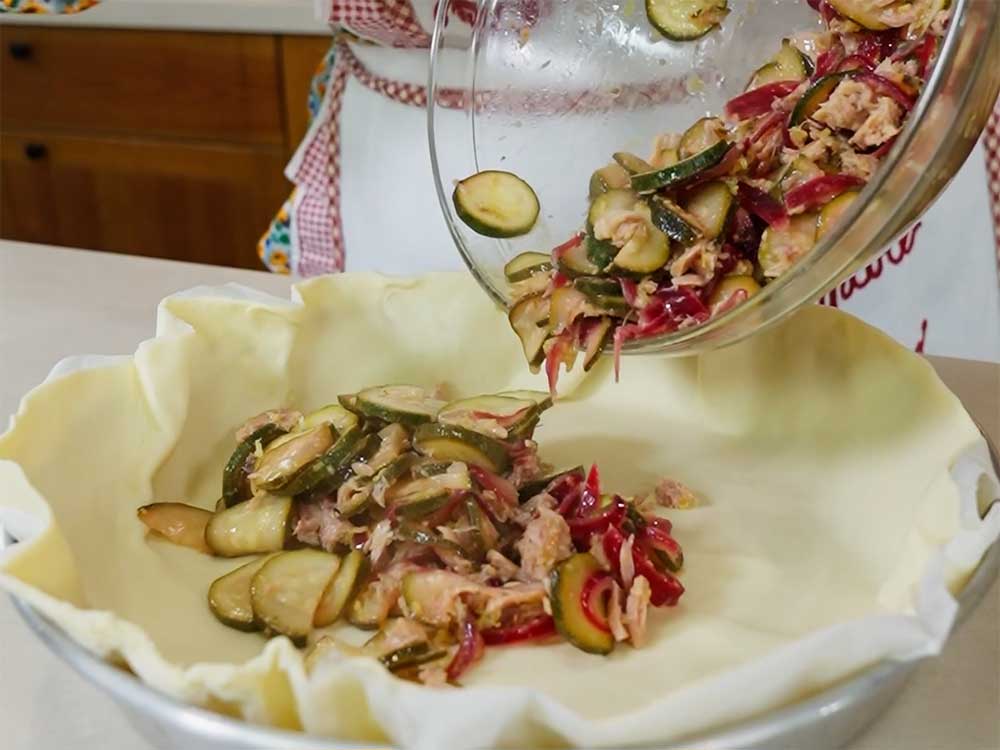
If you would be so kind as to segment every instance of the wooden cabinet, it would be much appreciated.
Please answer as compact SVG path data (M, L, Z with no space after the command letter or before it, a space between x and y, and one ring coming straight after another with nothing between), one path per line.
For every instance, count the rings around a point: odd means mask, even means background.
M0 26L0 237L190 261L259 268L255 244L292 187L282 176L284 165L305 131L307 93L315 67L330 46L330 38L264 35Z

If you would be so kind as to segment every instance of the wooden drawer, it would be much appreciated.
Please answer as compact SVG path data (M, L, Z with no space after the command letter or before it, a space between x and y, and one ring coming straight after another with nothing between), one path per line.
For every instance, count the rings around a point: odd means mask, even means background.
M283 148L192 144L141 140L7 132L0 143L0 233L4 238L240 267L261 268L256 256L256 243L291 188L281 176L284 159Z
M113 132L139 132L143 134L270 144L284 144L283 109L276 37L271 36L180 32L0 26L0 67L4 79L0 92L0 128L34 130L51 128Z

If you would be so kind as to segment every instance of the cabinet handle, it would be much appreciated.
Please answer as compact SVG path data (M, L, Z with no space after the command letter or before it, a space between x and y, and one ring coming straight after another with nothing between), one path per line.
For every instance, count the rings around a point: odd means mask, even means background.
M36 143L27 143L24 148L24 153L27 159L35 161L45 158L48 154L48 149L44 144Z
M9 50L11 57L17 60L29 60L33 55L33 48L31 44L24 42L11 42L9 45Z

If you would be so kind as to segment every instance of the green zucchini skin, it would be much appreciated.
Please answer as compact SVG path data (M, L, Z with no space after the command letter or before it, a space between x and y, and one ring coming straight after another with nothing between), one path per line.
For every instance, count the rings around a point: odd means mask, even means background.
M601 574L602 570L596 559L588 553L578 553L559 564L551 573L551 598L552 614L557 630L572 644L585 652L603 655L610 653L614 649L615 641L614 636L609 632L604 632L591 623L584 612L582 604L582 595L586 584L590 577Z
M222 499L225 507L231 507L250 498L249 474L246 470L246 464L248 459L254 452L258 440L263 446L288 432L274 423L270 423L262 426L237 446L227 463L223 472Z
M368 436L364 434L361 428L352 428L342 435L326 453L312 461L282 489L282 493L288 495L297 495L319 489L333 489L338 483L340 469L349 464L368 446Z
M682 42L698 40L716 28L728 11L728 0L647 0L645 5L647 17L652 26L669 40Z
M726 141L721 141L689 158L659 170L632 175L631 180L632 189L639 193L651 193L664 188L683 183L718 165L734 145Z
M475 232L484 236L496 238L512 238L526 234L531 231L538 217L540 206L537 196L529 184L513 173L497 170L485 170L477 173L461 181L456 185L452 198L456 212L460 219Z
M789 126L793 128L812 116L829 97L840 82L850 77L854 71L843 71L829 74L814 82L805 92L796 104L789 119Z
M499 474L505 473L509 466L509 455L503 443L487 436L458 426L430 423L417 428L414 434L413 443L415 449L422 454L436 460L445 461L458 461L477 465Z
M670 239L686 245L693 244L698 238L700 234L699 229L686 220L665 201L653 198L649 201L652 223Z

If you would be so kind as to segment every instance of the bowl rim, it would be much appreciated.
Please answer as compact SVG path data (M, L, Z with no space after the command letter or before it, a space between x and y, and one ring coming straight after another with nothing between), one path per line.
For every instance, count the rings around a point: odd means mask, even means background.
M243 748L284 747L290 750L329 750L331 741L347 750L371 748L374 744L328 738L254 724L176 699L149 686L134 674L92 653L74 640L61 628L17 596L9 595L15 608L28 626L47 647L75 671L136 713L196 735L202 735ZM893 680L904 679L929 656L910 661L880 660L853 677L840 681L791 704L662 746L659 750L681 750L695 745L721 748L758 746L762 742L776 739L834 715L841 715L868 702ZM959 608L952 634L977 607L1000 574L1000 542L999 538L989 547L957 598ZM1000 477L1000 452L983 429L977 425L987 447L995 471ZM983 511L983 515L1000 502L997 498ZM384 748L399 748L389 743L373 743Z

